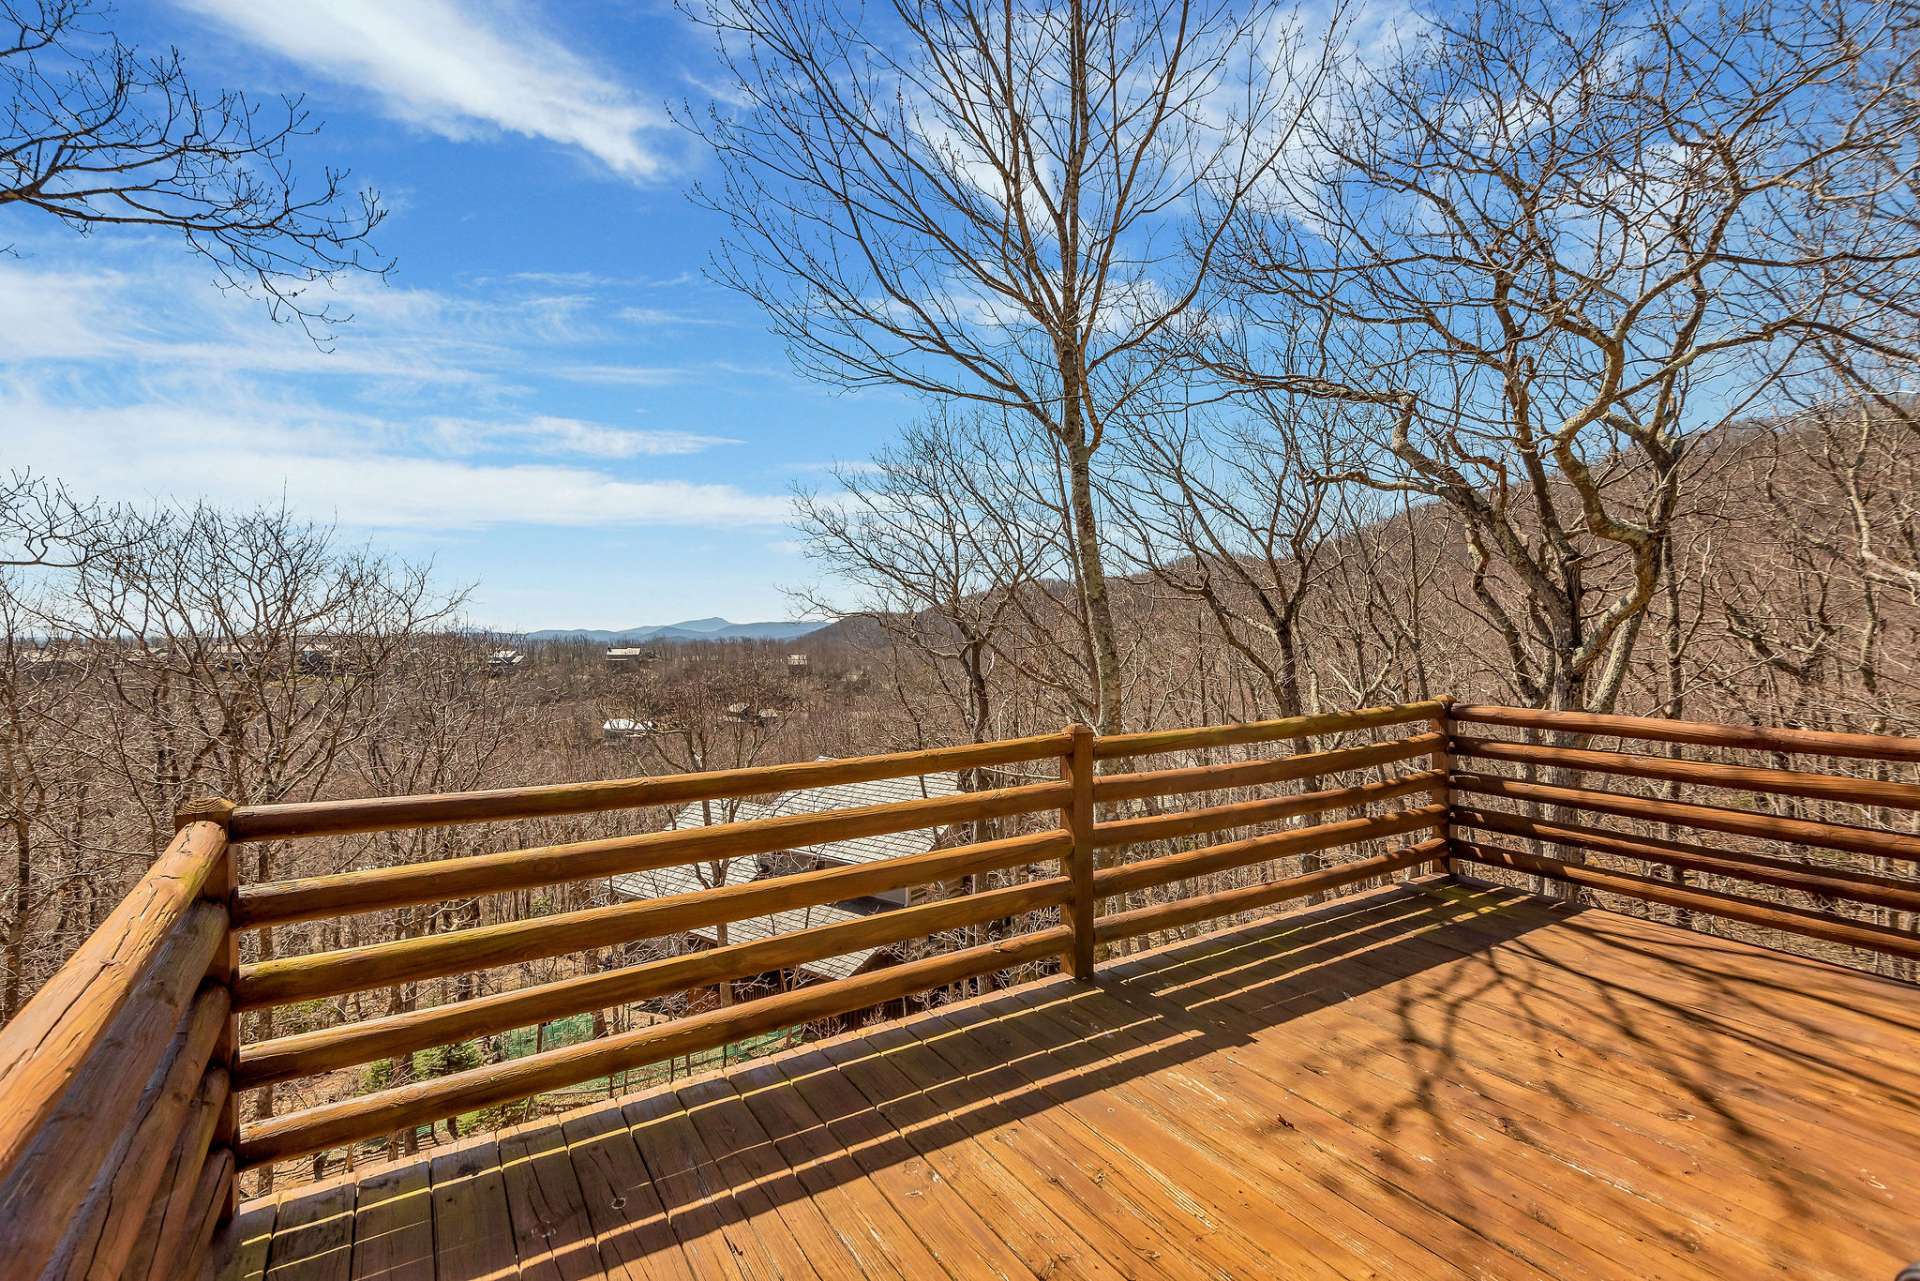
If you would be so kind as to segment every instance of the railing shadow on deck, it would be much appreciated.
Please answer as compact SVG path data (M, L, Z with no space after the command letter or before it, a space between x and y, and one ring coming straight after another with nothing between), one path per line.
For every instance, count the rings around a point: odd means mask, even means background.
M923 1160L928 1154L1109 1090L1219 1054L1256 1046L1257 1034L1309 1012L1462 960L1463 952L1417 944L1422 933L1485 911L1471 896L1452 904L1413 892L1362 905L1341 901L1116 962L1089 986L1057 977L850 1034L678 1086L673 1115L651 1117L631 1100L526 1125L501 1141L536 1166L570 1162L568 1144L585 1160L594 1144L623 1145L602 1168L644 1168L648 1185L625 1189L623 1211L637 1211L614 1233L584 1233L557 1214L539 1245L563 1275L597 1275L601 1267L567 1254L598 1251L607 1258L634 1258L669 1231L667 1215L688 1216L702 1233L721 1231L887 1166ZM1494 949L1567 914L1492 911L1472 938L1473 950ZM815 1134L777 1127L776 1114L751 1106L753 1094L799 1085L782 1110L803 1109ZM684 1107L702 1146L695 1166L677 1158L685 1139L655 1142L654 1129L680 1124ZM303 1263L298 1233L275 1235L272 1269ZM792 1169L788 1152L823 1136L832 1153ZM718 1108L747 1109L732 1125L703 1124L704 1114ZM338 1233L311 1229L315 1254L339 1249ZM761 1171L745 1180L721 1174L721 1166ZM289 1194L284 1207L325 1190ZM552 1181L569 1182L575 1175L555 1168ZM747 1142L728 1145L727 1133L744 1133ZM436 1249L433 1235L422 1236L419 1249ZM489 1162L473 1178L495 1177Z

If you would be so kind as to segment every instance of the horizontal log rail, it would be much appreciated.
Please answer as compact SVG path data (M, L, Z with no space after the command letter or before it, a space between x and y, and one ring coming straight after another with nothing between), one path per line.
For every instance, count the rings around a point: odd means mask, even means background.
M1109 759L1238 745L1294 740L1430 720L1442 714L1444 700L1428 700L1356 710L1254 722L1181 729L1102 735L1094 742L1095 759Z
M1920 863L1920 837L1881 829L1762 814L1737 809L1607 793L1535 783L1492 775L1456 773L1452 781L1453 791L1554 805L1658 823Z
M1867 806L1920 810L1920 784L1848 777L1800 771L1745 767L1716 763L1649 757L1625 753L1565 748L1481 738L1455 736L1451 742L1455 756L1692 784L1698 786Z
M1377 816L1348 819L1280 833L1265 835L1098 869L1094 875L1094 889L1097 897L1109 897L1297 854L1312 853L1370 840L1441 827L1447 820L1447 807L1439 803Z
M1437 836L1390 852L1266 883L1227 890L1102 916L1096 920L1096 939L1105 943L1149 933L1169 931L1261 909L1388 875L1448 856L1448 842Z
M622 904L243 966L235 983L236 1007L247 1010L441 975L460 973L669 935L791 909L836 902L919 884L934 883L1063 857L1071 848L1070 834L1057 830L861 865L780 877Z
M1064 904L1072 887L1066 878L1057 877L887 912L857 920L807 928L767 939L697 951L604 972L244 1046L236 1073L241 1088L250 1088L547 1022L559 1018L798 967L860 949L926 938L936 933Z
M1392 764L1430 755L1446 748L1447 738L1436 731L1371 745L1300 754L1289 757L1102 776L1094 784L1094 801L1100 804L1299 780L1374 766Z
M1427 792L1445 791L1447 776L1443 771L1418 771L1396 779L1277 798L1256 800L1166 814L1100 822L1093 827L1095 848L1107 848L1183 838L1321 813L1334 809L1354 808Z
M1460 805L1452 810L1452 825L1551 842L1564 847L1797 890L1810 895L1920 912L1920 882L1845 870L1818 868L1784 859L1643 835L1630 835L1580 824L1545 821L1519 814Z
M1551 859L1473 841L1455 841L1457 858L1731 919L1786 933L1886 954L1920 958L1920 935L1871 923L1851 921L1827 913L1784 906L1711 890L1678 887L1656 879Z
M234 924L245 929L456 898L800 848L824 843L1057 809L1067 800L1068 785L1054 782L937 797L510 851L240 887L234 899Z
M1582 735L1596 735L1788 754L1802 754L1896 762L1920 762L1920 738L1860 733L1815 731L1775 727L1747 726L1657 718L1550 711L1486 705L1454 704L1448 714L1451 721Z
M975 745L657 777L545 785L448 794L400 796L240 807L233 811L228 834L234 842L280 839L557 816L777 793L815 787L987 767L1052 758L1066 750L1068 735L1056 733Z
M718 1048L744 1038L874 1006L974 976L1056 955L1071 942L1071 926L1059 926L1013 939L942 954L876 972L717 1009L614 1036L275 1117L243 1129L237 1156L243 1170L475 1110L509 1102L680 1056Z

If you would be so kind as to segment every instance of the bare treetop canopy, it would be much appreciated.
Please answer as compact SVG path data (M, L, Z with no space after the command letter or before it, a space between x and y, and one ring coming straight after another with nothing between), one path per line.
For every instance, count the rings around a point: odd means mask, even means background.
M116 226L177 232L212 268L220 285L264 296L276 320L296 320L321 342L345 314L308 296L309 287L356 270L383 274L389 264L369 248L368 237L385 215L373 191L352 192L346 171L328 166L303 184L296 172L297 152L318 127L297 97L262 105L235 91L208 92L191 81L178 49L149 54L125 46L109 28L110 9L95 0L8 0L0 5L0 93L7 105L0 129L0 208L35 209L85 233Z

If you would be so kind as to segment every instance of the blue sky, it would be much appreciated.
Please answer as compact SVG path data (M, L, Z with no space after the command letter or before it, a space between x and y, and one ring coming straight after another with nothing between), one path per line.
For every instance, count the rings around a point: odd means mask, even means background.
M308 168L338 164L381 191L391 211L376 244L399 261L390 282L346 280L338 302L357 316L323 355L295 328L275 327L262 304L217 292L208 267L174 240L102 233L83 240L36 213L0 215L0 237L18 256L0 259L0 467L28 467L110 500L279 501L407 557L432 557L446 584L473 583L472 621L495 627L622 626L719 613L740 621L786 615L780 588L811 575L783 521L791 485L821 481L828 462L864 456L916 409L906 397L881 391L841 394L797 378L754 307L700 278L718 223L683 194L707 161L664 116L666 100L701 96L714 71L702 38L667 5L390 0L261 5L255 0L132 0L117 16L121 37L138 48L178 46L199 86L303 95L326 129L299 149Z

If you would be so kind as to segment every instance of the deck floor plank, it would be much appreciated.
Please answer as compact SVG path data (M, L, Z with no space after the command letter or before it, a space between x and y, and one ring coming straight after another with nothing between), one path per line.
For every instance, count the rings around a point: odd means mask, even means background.
M1446 1079L1474 1084L1501 1075L1521 1089L1515 1107L1521 1116L1580 1126L1583 1136L1638 1131L1656 1139L1641 1151L1657 1163L1631 1182L1646 1199L1659 1204L1705 1185L1713 1198L1696 1216L1702 1243L1744 1238L1767 1252L1769 1271L1790 1254L1795 1275L1861 1275L1846 1263L1846 1246L1875 1235L1878 1214L1892 1199L1861 1176L1879 1165L1912 1169L1883 1143L1859 1144L1841 1122L1859 1114L1891 1123L1904 1106L1896 1095L1843 1099L1826 1096L1805 1070L1805 1059L1782 1045L1732 1040L1720 1029L1685 1025L1660 1007L1657 1027L1613 975L1546 974L1530 964L1540 936L1535 933L1502 949L1463 954L1458 965L1469 986L1449 993L1430 987L1400 993L1393 1017L1407 1029L1400 1048L1448 1035L1460 1067ZM1382 1015L1381 1002L1361 999L1331 1013L1362 1026ZM1473 979L1495 968L1523 980L1494 989ZM1437 1026L1435 1011L1457 1006L1457 1026ZM1886 1250L1901 1248L1898 1232L1880 1237ZM1462 1039L1461 1029L1484 1030L1486 1039ZM1617 1052L1621 1040L1634 1042L1634 1055ZM1538 1088L1545 1071L1553 1072L1551 1090ZM1901 1211L1910 1238L1913 1211ZM1590 999L1584 1006L1577 998L1584 982ZM1644 1070L1646 1060L1661 1065L1654 1075Z
M502 1281L519 1276L518 1255L497 1144L493 1142L476 1142L434 1155L429 1162L436 1260L439 1281Z
M263 1281L276 1224L278 1208L277 1197L262 1197L241 1208L225 1231L222 1243L226 1250L225 1257L220 1260L220 1275L223 1281Z
M435 1281L435 1260L430 1175L425 1165L400 1165L376 1172L359 1182L353 1224L351 1281Z
M531 1281L587 1281L607 1275L578 1174L574 1170L564 1127L535 1121L515 1128L499 1139L503 1188L509 1209L522 1276Z
M353 1182L338 1182L319 1189L292 1188L282 1193L265 1271L266 1281L349 1281L356 1187Z
M1142 1115L1142 1126L1197 1153L1196 1160L1215 1160L1240 1178L1256 1210L1234 1220L1236 1226L1265 1241L1277 1256L1294 1260L1306 1256L1331 1262L1349 1258L1366 1274L1405 1273L1440 1278L1472 1275L1449 1256L1487 1248L1472 1229L1359 1172L1363 1188L1357 1197L1344 1186L1356 1173L1318 1149L1275 1144L1280 1112L1264 1106L1258 1094L1236 1086L1224 1090L1210 1078L1207 1056L1186 1063L1158 1066L1149 1076L1136 1072L1138 1057L1161 1051L1161 1037L1141 1034L1126 1025L1130 1010L1104 991L1079 1000L1036 1003L1026 1026L1059 1023L1089 1035L1105 1032L1123 1039L1126 1048L1083 1074L1083 1083L1098 1090L1097 1098L1130 1104Z
M1196 1244L1226 1243L1232 1275L1256 1275L1259 1262L1285 1261L1289 1275L1378 1275L1381 1268L1417 1263L1426 1277L1451 1278L1465 1275L1395 1231L1326 1234L1324 1217L1319 1225L1294 1213L1297 1202L1317 1199L1296 1180L1274 1180L1260 1162L1236 1162L1228 1156L1217 1128L1198 1140L1190 1127L1201 1118L1216 1126L1224 1119L1201 1099L1184 1096L1176 1106L1147 1102L1143 1095L1177 1096L1177 1088L1163 1073L1135 1082L1126 1081L1127 1067L1105 1034L1109 1025L1079 1026L1045 1019L1045 1007L1029 1006L980 1024L958 1019L949 1022L954 1049L974 1040L982 1063L1004 1062L1048 1099L1050 1108L1079 1119L1091 1139L1108 1146L1121 1162L1139 1167L1144 1196L1191 1206ZM1081 1054L1062 1054L1060 1048L1078 1036ZM1050 1027L1066 1035L1045 1036Z
M678 1098L708 1154L719 1181L742 1217L755 1224L760 1240L786 1274L802 1276L817 1274L825 1281L857 1280L863 1273L818 1207L806 1196L795 1197L790 1171L724 1078L707 1078L679 1090Z
M765 1278L786 1276L765 1252L751 1223L742 1218L678 1099L671 1092L646 1096L624 1106L634 1142L650 1174L672 1232L699 1278Z
M921 1279L948 1275L947 1270L882 1190L835 1141L827 1126L809 1109L798 1088L771 1064L752 1066L732 1075L729 1082L788 1168L799 1191L811 1198L847 1244L850 1252L874 1275Z
M562 1128L602 1261L615 1281L699 1281L674 1235L652 1180L620 1109L605 1108L566 1120Z
M783 1058L766 1065L783 1076L853 1162L954 1277L991 1277L1003 1281L1030 1281L1048 1274L1033 1270L982 1215L977 1204L875 1110L847 1076L836 1070L822 1049L803 1058Z
M825 1047L828 1059L865 1097L867 1104L923 1155L937 1176L957 1185L985 1221L1038 1277L1073 1276L1113 1281L1138 1274L1138 1260L1130 1260L1126 1243L1103 1240L1113 1234L1087 1219L1044 1171L1003 1161L1017 1136L992 1133L989 1126L955 1118L927 1092L941 1088L939 1081L918 1082L869 1037L858 1043L838 1043Z
M951 1049L904 1028L884 1028L867 1037L909 1078L939 1082L925 1097L959 1125L984 1131L987 1148L1016 1179L1033 1170L1040 1176L1029 1181L1054 1213L1127 1276L1163 1276L1191 1281L1214 1281L1234 1275L1228 1261L1214 1256L1201 1237L1204 1220L1196 1221L1162 1189L1151 1189L1110 1152L1097 1150L1070 1120L1043 1106L1022 1106L1037 1100L1003 1079L997 1089L993 1080L1000 1065L973 1057L953 1058ZM1244 1267L1246 1259L1230 1260Z
M1426 880L1112 959L1092 986L1053 979L963 1002L441 1153L245 1206L248 1228L227 1275L277 1281L508 1281L904 1278L1189 1281L1273 1275L1343 1281L1398 1275L1482 1279L1788 1276L1814 1281L1895 1274L1920 1246L1920 988L1654 922L1556 904L1505 888Z

